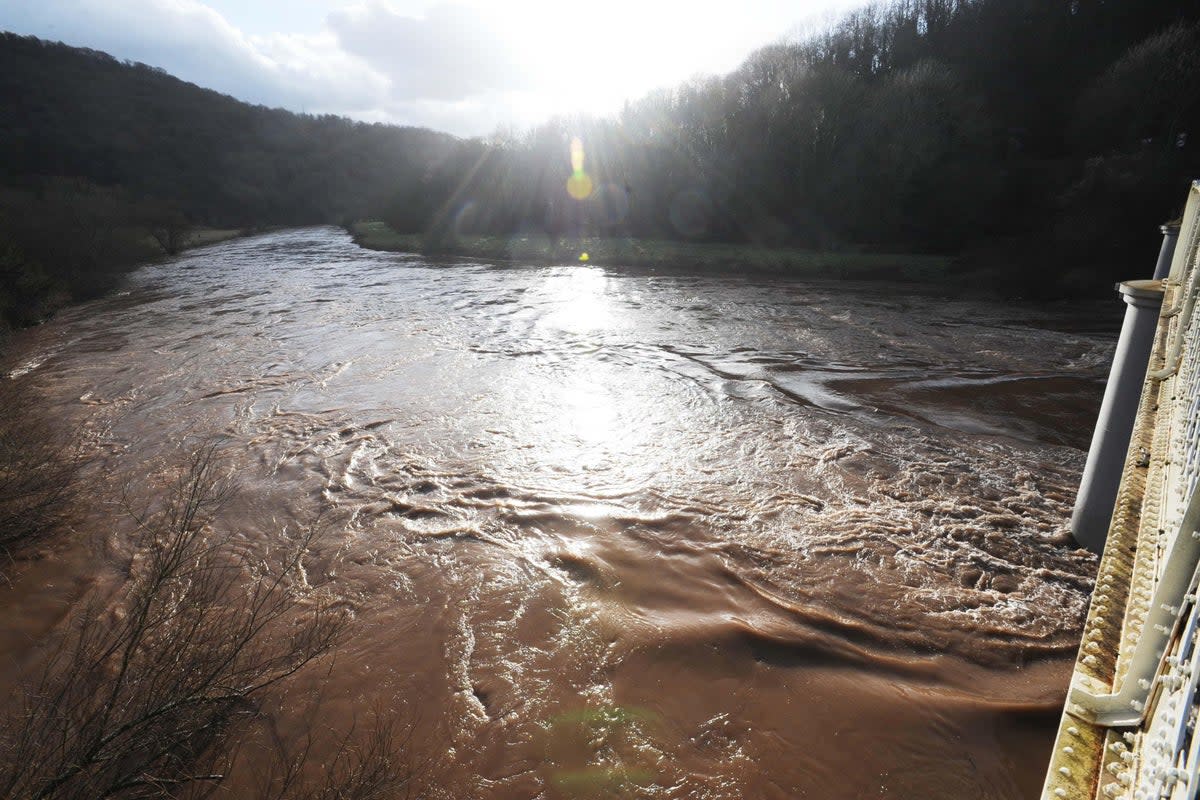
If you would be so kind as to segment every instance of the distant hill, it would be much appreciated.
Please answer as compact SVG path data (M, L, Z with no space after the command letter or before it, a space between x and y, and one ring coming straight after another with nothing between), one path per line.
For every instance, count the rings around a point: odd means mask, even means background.
M181 80L146 64L120 61L104 53L0 32L0 182L11 185L46 176L70 176L104 187L122 187L130 196L166 205L199 223L221 227L329 222L364 214L454 150L456 138L424 129L360 123L334 116L311 116L249 104Z

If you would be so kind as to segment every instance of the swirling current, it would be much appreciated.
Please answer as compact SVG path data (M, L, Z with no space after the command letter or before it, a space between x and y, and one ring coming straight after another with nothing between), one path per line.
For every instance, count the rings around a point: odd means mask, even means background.
M337 228L268 233L196 250L137 271L125 292L72 309L13 340L2 369L63 426L80 431L94 457L95 508L81 510L71 542L22 567L1 591L3 679L86 598L120 585L132 546L127 528L113 524L112 497L151 496L189 442L214 439L237 474L241 492L220 520L250 552L319 517L327 529L307 568L355 617L355 630L323 684L325 722L382 704L406 710L433 775L431 797L518 798L613 796L668 798L1032 797L1041 781L1096 564L1064 535L1119 321L1119 304L1054 306L943 297L935 289L767 278L614 271L590 266L512 266L363 251Z

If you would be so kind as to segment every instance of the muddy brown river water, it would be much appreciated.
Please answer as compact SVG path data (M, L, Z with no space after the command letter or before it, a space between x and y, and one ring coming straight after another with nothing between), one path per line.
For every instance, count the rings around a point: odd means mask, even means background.
M0 592L2 679L90 593L119 586L131 545L107 506L119 487L151 486L191 441L216 437L243 490L222 521L250 551L321 515L332 523L310 566L356 618L325 688L324 722L382 705L403 709L417 727L412 744L436 759L435 798L659 797L664 798L1021 798L1037 794L1068 677L1096 561L1063 538L1121 313L1118 303L1060 308L941 298L934 290L757 278L620 273L588 266L523 267L447 262L360 250L339 229L317 228L262 235L197 250L135 273L127 292L73 309L14 340L3 368L65 426L78 426L99 459L96 510L81 512L73 545L24 566Z

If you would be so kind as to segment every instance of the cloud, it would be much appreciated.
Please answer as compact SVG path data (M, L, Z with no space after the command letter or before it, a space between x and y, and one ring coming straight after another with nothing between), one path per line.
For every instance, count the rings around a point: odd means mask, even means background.
M390 81L376 70L340 48L335 37L325 32L311 35L281 34L251 38L252 45L270 61L269 74L276 85L298 98L303 98L308 110L343 113L365 112L378 107L390 91Z
M139 61L163 68L177 77L256 103L300 109L348 113L377 107L386 96L390 82L364 63L341 49L332 34L277 34L260 37L247 36L212 9L195 0L46 0L0 11L0 27L108 52L119 58Z
M391 97L398 101L459 101L498 90L520 90L531 85L531 74L517 59L504 38L496 35L502 21L491 17L488 10L447 3L434 6L421 18L409 16L382 2L376 1L330 13L327 24L345 51L358 57L390 78L392 85Z

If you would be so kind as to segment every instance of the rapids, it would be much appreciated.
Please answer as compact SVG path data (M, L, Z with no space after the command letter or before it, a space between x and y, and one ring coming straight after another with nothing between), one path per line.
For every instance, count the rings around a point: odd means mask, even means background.
M675 798L1029 798L1041 783L1096 564L1063 537L1114 342L1120 304L1058 308L946 298L929 289L771 278L618 272L590 266L520 267L362 251L339 229L314 228L261 235L193 251L135 273L126 292L72 309L15 339L3 365L4 379L23 382L63 426L77 426L98 458L96 508L81 512L74 545L25 566L0 591L2 678L89 593L119 585L131 545L104 498L153 493L169 463L191 442L216 438L243 489L224 519L248 550L321 516L329 528L310 566L355 615L355 629L324 689L330 718L383 703L407 710L437 771L435 796L493 798L624 796Z

